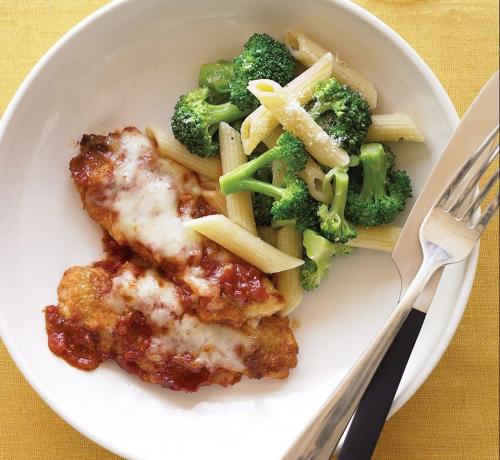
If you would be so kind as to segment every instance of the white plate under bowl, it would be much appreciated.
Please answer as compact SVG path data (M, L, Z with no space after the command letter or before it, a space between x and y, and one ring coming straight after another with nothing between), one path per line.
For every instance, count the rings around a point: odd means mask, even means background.
M287 27L296 26L310 34L328 49L334 50L377 85L379 92L379 113L397 111L409 114L427 137L425 144L402 144L395 146L399 164L410 172L417 195L459 118L441 85L419 56L395 33L369 13L348 1L226 0L145 0L115 2L97 12L73 29L48 52L24 82L5 113L0 130L0 326L3 339L19 368L44 400L70 424L101 445L127 458L230 459L278 459L353 363L394 307L399 293L399 279L388 254L359 250L352 256L336 260L329 279L318 292L307 296L295 315L300 325L296 333L300 348L299 365L286 381L244 381L230 388L207 387L194 394L177 393L147 384L109 362L90 374L71 367L48 351L42 308L56 302L56 288L64 270L70 265L90 263L100 255L100 230L84 213L68 172L68 162L76 150L76 141L86 132L104 133L130 124L142 128L149 122L168 128L172 108L179 94L195 86L200 63L236 55L252 32L267 32L279 38ZM478 253L466 262L447 269L403 379L393 410L398 409L418 388L437 363L453 335L469 295Z

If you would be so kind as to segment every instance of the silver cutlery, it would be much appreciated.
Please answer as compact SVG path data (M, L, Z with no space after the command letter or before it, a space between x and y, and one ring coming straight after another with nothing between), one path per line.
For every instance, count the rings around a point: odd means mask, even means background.
M489 204L483 214L479 214L479 206L498 179L498 172L491 178L478 196L474 195L479 180L498 154L498 144L493 145L498 133L498 125L489 135L463 166L425 218L420 228L419 236L423 257L423 261L416 275L390 317L359 359L324 405L314 420L299 437L284 457L287 460L321 460L329 458L343 433L372 377L416 301L435 272L445 265L458 262L464 259L470 254L492 216L498 208L498 194Z

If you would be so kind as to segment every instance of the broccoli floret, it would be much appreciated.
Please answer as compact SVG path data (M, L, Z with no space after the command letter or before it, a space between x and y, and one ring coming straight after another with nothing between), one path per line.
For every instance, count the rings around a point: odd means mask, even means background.
M244 51L234 59L234 77L229 81L230 95L230 101L236 105L242 110L253 110L260 104L255 96L251 94L247 88L248 84L251 80L263 79L271 79L282 85L286 84L294 78L296 62L286 47L267 34L253 34L244 45Z
M212 105L206 101L209 94L208 88L204 87L192 91L180 97L174 108L174 113L172 119L172 130L175 137L188 148L189 151L203 157L209 157L214 156L218 152L219 146L215 135L218 129L220 122L225 122L230 123L243 117L247 114L241 111L238 107L229 102L218 105Z
M272 221L271 209L274 201L273 197L259 193L253 193L253 209L255 221L257 225L271 225Z
M351 155L357 155L367 133L368 129L371 124L371 112L368 104L361 95L346 85L341 85L337 80L333 79L318 82L315 91L313 101L307 105L307 109L309 113L322 128L339 143L339 145Z
M411 182L405 171L394 171L394 155L388 147L378 143L362 145L359 158L362 170L362 185L356 184L348 191L345 213L348 219L356 225L369 226L375 226L392 222L399 213L404 210L407 200L412 194Z
M311 291L317 288L321 282L328 274L333 256L350 254L353 248L340 244L335 244L325 238L312 230L308 229L303 232L303 244L306 251L306 258L305 263L301 268L301 284L306 291Z
M304 169L308 157L301 141L286 131L280 137L273 148L224 175L220 179L221 191L226 194L242 191L250 191L274 198L270 211L273 223L288 224L294 224L299 231L303 231L307 226L312 225L317 221L316 213L318 204L310 197L306 184L295 174ZM262 174L261 170L267 171L268 166L275 160L283 160L287 167L282 186L274 185L252 176Z
M234 61L220 60L215 62L205 64L200 68L198 83L199 87L207 87L209 90L209 95L207 101L212 104L218 104L229 101L229 83L234 76Z
M317 211L319 203L310 196L306 183L294 174L288 173L284 177L283 184L285 188L280 190L282 190L280 198L275 200L271 208L272 222L272 227L278 227L288 225L294 225L299 232L303 232L309 228L317 228L318 222Z
M344 216L344 212L347 196L349 179L346 168L335 167L325 176L325 180L329 181L334 177L334 190L333 199L331 205L323 204L318 208L318 216L320 220L320 225L321 233L331 241L338 243L345 243L352 238L356 238L357 232L355 228L348 222Z

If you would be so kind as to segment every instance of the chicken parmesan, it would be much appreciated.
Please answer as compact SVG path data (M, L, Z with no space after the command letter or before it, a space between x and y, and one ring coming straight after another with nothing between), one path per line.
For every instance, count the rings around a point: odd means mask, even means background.
M84 135L80 143L80 153L70 161L70 171L88 214L105 229L104 247L106 258L89 266L75 266L66 270L58 288L58 305L45 308L46 325L50 350L78 369L92 370L105 360L114 360L122 368L146 381L172 389L191 392L210 384L229 385L237 382L245 375L251 378L285 378L297 362L298 347L287 319L275 315L284 305L283 297L263 273L211 241L184 226L186 220L215 213L203 198L203 190L193 172L172 161L159 159L154 142L133 127L106 136Z
M195 391L201 386L216 384L225 386L238 382L244 374L251 378L271 377L286 378L290 369L296 366L298 348L287 319L274 316L248 321L239 329L227 324L205 322L191 309L197 295L166 278L156 269L142 267L130 261L122 262L106 260L87 266L75 266L66 270L58 289L59 305L47 307L45 311L49 348L73 366L86 370L96 369L103 360L112 359L122 368L148 382L158 384L174 390Z
M130 248L153 266L161 268L168 278L183 286L197 296L198 302L192 305L203 321L228 323L240 328L248 319L271 315L285 307L283 297L261 272L214 243L182 225L186 220L215 213L204 199L196 174L173 161L159 158L154 142L134 128L127 128L122 131L103 136L95 135L84 135L80 144L80 153L70 161L71 174L81 196L84 206L91 218L101 224L118 244Z

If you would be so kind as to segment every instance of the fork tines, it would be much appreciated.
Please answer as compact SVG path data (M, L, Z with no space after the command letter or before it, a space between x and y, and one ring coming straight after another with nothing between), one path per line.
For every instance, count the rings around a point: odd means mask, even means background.
M468 223L470 227L482 232L497 209L499 204L499 197L498 192L489 204L483 214L477 217L479 206L498 181L499 177L498 167L478 194L477 188L480 180L497 157L499 152L498 137L499 125L497 125L484 140L459 171L443 194L437 205L450 214L457 220Z

